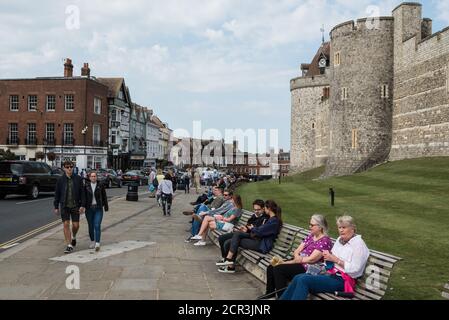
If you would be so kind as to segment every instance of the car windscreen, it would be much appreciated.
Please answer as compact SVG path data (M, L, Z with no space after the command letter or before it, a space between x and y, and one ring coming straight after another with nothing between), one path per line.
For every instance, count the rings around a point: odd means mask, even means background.
M23 165L18 163L7 163L3 162L5 163L0 163L0 174L8 174L21 175L23 170Z

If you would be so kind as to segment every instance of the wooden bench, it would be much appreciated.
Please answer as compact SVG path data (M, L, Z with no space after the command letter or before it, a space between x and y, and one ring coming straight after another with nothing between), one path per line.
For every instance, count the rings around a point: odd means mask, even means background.
M256 251L244 249L240 249L237 258L237 262L246 270L266 284L266 270L273 256L276 255L286 260L291 258L294 251L309 233L306 229L287 224L284 224L272 250L267 254L263 254ZM384 295L388 287L388 283L394 264L401 259L401 258L370 249L370 256L367 263L364 276L358 280L353 300L380 300ZM311 299L336 300L346 300L346 298L337 297L333 294L318 294L309 296ZM218 240L219 235L223 234L223 232L215 230L209 233L209 236L216 245L219 245ZM252 213L248 211L244 210L242 216L239 221L238 225L245 225Z
M442 293L442 297L448 299L449 299L449 281L448 283L444 285Z

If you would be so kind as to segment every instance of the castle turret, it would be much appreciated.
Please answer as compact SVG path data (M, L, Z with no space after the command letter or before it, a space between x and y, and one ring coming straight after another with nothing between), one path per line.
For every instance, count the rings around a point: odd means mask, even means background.
M336 26L331 32L331 67L330 136L329 157L326 169L326 176L345 175L365 170L385 160L388 156L391 144L392 118L393 60L393 44L394 22L392 17L382 17L373 19L359 19L356 24L351 21Z
M321 45L311 63L301 65L302 77L296 78L291 81L292 110L291 117L291 171L301 172L324 165L327 162L329 138L328 132L329 122L329 65L330 43L326 42Z

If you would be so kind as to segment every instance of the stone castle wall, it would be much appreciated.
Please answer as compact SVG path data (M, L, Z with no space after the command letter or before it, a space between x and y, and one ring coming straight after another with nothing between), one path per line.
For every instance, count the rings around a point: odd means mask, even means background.
M432 20L422 18L422 6L415 3L404 3L393 10L393 17L380 17L378 29L371 29L372 21L361 19L340 24L331 31L331 66L325 71L327 83L304 77L295 79L291 81L292 103L292 165L302 171L320 166L323 162L316 159L326 159L326 176L343 175L365 170L388 159L393 160L431 156L449 156L449 27L432 35ZM322 88L326 85L330 85L330 99L323 104L321 100ZM381 85L387 85L388 97L381 97ZM335 53L340 53L341 65L335 66ZM347 88L348 99L342 99L342 89ZM357 140L354 146L354 131Z
M322 100L323 88L329 87L329 81L326 75L323 76L309 77L293 79L291 83L292 109L291 122L291 170L294 172L300 172L324 165L327 159L328 151L329 99Z
M428 38L421 40L422 32L410 37L410 34L419 28L421 19L421 7L413 4L401 6L393 12L396 21L395 46L395 80L393 122L393 138L390 159L395 160L428 156L449 156L449 48L449 30L447 29L432 35ZM411 22L408 24L399 24L407 19Z
M350 22L338 26L331 31L331 46L332 50L331 59L332 76L331 81L331 98L330 125L331 137L329 155L326 171L327 176L353 174L368 161L373 164L384 161L387 155L385 150L390 148L392 126L391 122L393 75L393 38L394 22L392 18L381 18L377 29L367 29L367 21L363 19L358 20L357 24ZM387 97L383 98L381 94L382 84L388 87ZM335 64L335 53L340 53L340 65ZM343 100L342 92L345 87L349 96Z

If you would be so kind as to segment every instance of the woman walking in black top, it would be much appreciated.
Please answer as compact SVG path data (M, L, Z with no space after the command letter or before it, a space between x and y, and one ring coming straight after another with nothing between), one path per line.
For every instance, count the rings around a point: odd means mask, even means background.
M88 175L89 180L86 182L85 189L85 196L86 202L84 207L86 208L86 216L88 223L89 235L91 242L89 248L98 251L100 250L101 230L101 224L103 217L103 209L108 212L108 203L105 188L102 184L97 182L97 171L91 171Z

